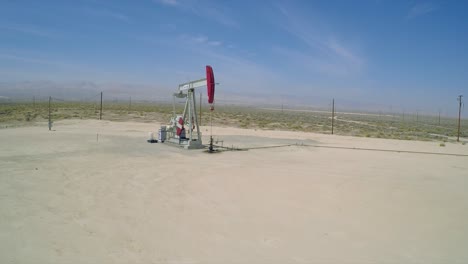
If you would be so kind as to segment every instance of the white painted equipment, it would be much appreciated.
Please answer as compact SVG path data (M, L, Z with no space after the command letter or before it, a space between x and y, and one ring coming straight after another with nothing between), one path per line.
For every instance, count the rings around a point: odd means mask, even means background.
M164 142L166 139L167 132L166 131L166 126L161 126L161 127L158 132L158 140L163 143L164 143Z
M148 134L148 138L147 142L150 143L157 143L158 141L154 136L154 132L149 132Z
M206 79L201 79L178 85L178 91L173 94L174 98L174 108L175 110L175 98L187 98L186 99L184 110L182 115L176 115L174 110L174 116L172 117L170 125L166 129L167 137L165 142L176 144L187 149L193 149L204 148L202 141L202 134L199 128L195 94L194 89L202 87L206 87L207 83Z
M154 140L154 133L152 132L148 132L148 140Z
M192 81L185 83L179 85L177 92L173 94L174 99L173 102L174 111L171 119L170 126L166 127L161 127L160 132L164 130L165 132L164 141L160 135L159 140L162 142L172 143L187 149L193 149L204 148L202 141L202 135L199 126L196 103L195 89L202 87L207 87L208 102L210 105L210 114L214 109L214 101L215 83L213 70L211 66L207 65L206 68L206 78ZM182 115L176 115L175 108L176 98L185 98L186 102Z

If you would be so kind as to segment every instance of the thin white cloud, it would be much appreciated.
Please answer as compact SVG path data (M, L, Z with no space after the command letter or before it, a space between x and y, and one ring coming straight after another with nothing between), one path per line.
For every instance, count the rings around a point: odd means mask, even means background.
M276 21L279 21L281 27L306 45L307 49L296 52L302 54L299 56L292 56L296 58L301 57L312 59L312 63L308 63L311 67L319 72L326 73L344 75L348 75L361 72L365 66L365 61L360 55L338 38L329 30L324 22L319 20L311 21L311 19L305 17L299 12L292 12L283 6L278 4L276 6L281 16L275 18ZM285 55L285 49L275 49ZM287 53L291 53L289 50Z
M264 92L272 90L279 90L285 85L276 72L272 71L270 66L261 64L258 60L246 58L244 54L240 54L237 49L229 49L223 45L221 41L212 40L208 37L201 35L190 35L186 34L172 37L166 36L164 41L159 37L155 40L148 38L145 40L163 47L170 47L170 50L176 50L178 55L189 59L190 65L211 65L215 70L216 79L221 83L220 90L226 90L232 92L237 92L260 91ZM199 78L198 73L194 75L183 73L174 76L183 82L193 78ZM180 65L176 65L172 72L180 72Z
M326 57L319 57L306 52L299 51L282 47L273 47L272 52L278 56L281 61L286 65L292 67L297 68L297 71L314 72L322 75L335 76L347 76L352 74L356 72L356 68L353 64L345 63L341 60L333 59Z
M31 35L42 37L53 37L57 34L55 33L54 33L49 30L47 30L30 25L10 24L11 25L5 24L7 25L0 25L0 29L13 31Z
M334 39L333 39L329 41L327 47L331 50L336 54L347 60L353 64L357 66L362 66L363 62L362 59L340 43Z
M214 49L205 48L201 53L212 65L216 72L217 79L221 84L220 88L226 92L231 93L248 93L252 94L269 92L281 90L285 84L281 79L276 72L271 71L269 67L258 63L258 62L244 58L234 54L227 54Z
M189 35L184 34L186 35L181 35L180 37L182 40L190 42L199 44L203 44L217 47L218 46L222 46L223 42L216 40L211 40L207 37L202 35L193 36Z
M425 2L427 3L419 3L413 6L410 10L407 15L408 20L409 19L424 15L428 14L438 9L438 7L436 4Z
M211 20L216 22L227 27L232 28L239 29L240 25L238 21L233 18L229 15L230 11L227 7L223 6L217 6L213 3L208 3L186 0L154 0L154 2L167 6L171 6L176 8L180 10L194 15L200 18L205 19ZM221 1L217 3L222 3Z
M195 14L196 14L201 17L205 17L213 20L227 27L239 29L240 27L239 23L227 14L230 12L224 8L220 7L206 6L196 6L192 9Z
M121 78L129 78L128 72L114 72L108 69L108 67L102 67L97 63L90 64L87 62L78 62L74 60L72 62L66 58L60 58L53 54L47 53L38 53L25 50L9 51L0 50L0 68L5 67L13 70L15 69L10 66L12 61L22 65L27 65L27 68L16 68L22 70L17 72L22 76L30 77L36 75L54 79L54 80L63 78L65 79L74 80L78 79L82 76L87 79L102 80L110 80L124 76ZM29 72L27 71L30 69L34 69Z
M7 60L19 61L22 62L38 64L55 66L60 67L74 67L77 65L62 62L34 57L27 57L19 55L12 54L0 53L0 58Z
M128 16L118 12L113 11L106 9L84 8L86 9L83 9L86 14L97 17L105 18L109 18L121 21L126 23L130 23L132 21L131 20Z
M220 41L209 41L208 44L212 46L221 46L222 44L222 42Z
M206 37L202 36L199 36L191 38L194 42L199 43L206 43L208 39Z
M176 0L158 0L156 1L162 4L175 6L179 4L180 3Z

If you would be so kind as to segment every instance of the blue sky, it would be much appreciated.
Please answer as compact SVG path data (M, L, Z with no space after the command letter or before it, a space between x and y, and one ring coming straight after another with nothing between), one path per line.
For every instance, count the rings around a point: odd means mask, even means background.
M234 1L156 0L110 1L101 0L69 1L39 1L1 0L0 5L0 78L4 81L22 81L49 80L58 82L81 81L142 84L171 89L181 82L203 77L205 64L213 65L220 90L260 97L264 94L316 98L319 102L334 97L338 100L366 104L371 102L400 109L449 109L456 108L456 96L468 92L468 1L392 1L378 0L356 1Z

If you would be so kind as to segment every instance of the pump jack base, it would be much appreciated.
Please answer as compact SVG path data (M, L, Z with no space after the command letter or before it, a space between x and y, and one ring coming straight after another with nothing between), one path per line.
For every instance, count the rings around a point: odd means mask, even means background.
M166 140L165 142L175 146L181 147L187 149L202 149L206 147L200 142L196 140L192 140L192 141L185 139L169 138L171 139Z

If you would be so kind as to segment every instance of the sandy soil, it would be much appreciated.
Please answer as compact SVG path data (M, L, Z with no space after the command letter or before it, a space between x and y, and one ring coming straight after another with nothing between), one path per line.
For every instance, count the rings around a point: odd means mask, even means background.
M158 124L70 120L55 123L56 131L48 132L46 126L0 129L0 263L468 263L468 156L455 156L299 146L208 154L201 151L187 151L163 144L147 144L147 132L158 128ZM360 138L293 132L251 130L214 127L213 132L226 146L249 147L302 143L318 146L416 151L468 155L468 145L446 143L446 147L440 147L439 143Z

